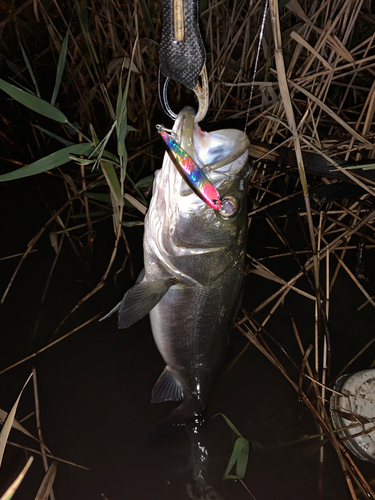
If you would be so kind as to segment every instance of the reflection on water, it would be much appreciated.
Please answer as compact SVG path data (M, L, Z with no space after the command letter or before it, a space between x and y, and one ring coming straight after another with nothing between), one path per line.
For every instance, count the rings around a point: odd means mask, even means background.
M216 490L223 486L222 475L217 476L217 460L215 460L215 452L211 453L213 446L210 430L212 419L205 421L197 417L194 421L182 426L167 425L164 421L158 423L149 435L148 440L149 451L148 456L151 463L155 459L154 467L159 469L164 477L165 494L163 498L167 500L185 499L190 500L226 500L224 496Z
M215 491L214 487L209 484L209 470L209 451L202 432L202 426L200 421L196 420L193 424L186 426L186 432L189 438L191 450L190 456L191 474L191 481L187 480L186 485L186 492L189 499L196 500L224 500L222 496Z

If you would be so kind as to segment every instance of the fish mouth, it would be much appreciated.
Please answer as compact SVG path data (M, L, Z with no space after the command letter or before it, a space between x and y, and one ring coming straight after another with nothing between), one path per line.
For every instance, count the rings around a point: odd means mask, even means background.
M234 129L226 129L210 132L206 132L202 131L199 125L195 124L193 132L194 144L197 160L204 164L206 169L211 172L221 169L227 165L233 163L247 151L250 145L250 142L246 134L240 130Z
M234 129L226 129L210 132L206 132L201 129L198 123L194 122L195 116L195 110L188 105L182 109L177 118L174 125L173 130L181 147L197 162L199 166L203 167L210 172L221 168L233 162L243 155L249 148L250 142L246 134L240 130Z
M177 140L181 146L206 174L209 179L219 190L224 188L234 176L236 176L243 167L247 159L250 142L245 132L235 129L226 129L210 132L206 132L201 129L198 123L194 122L195 116L195 112L193 108L189 107L184 107L179 114L175 122L173 130ZM192 193L191 189L184 181L181 185L181 195L186 196Z

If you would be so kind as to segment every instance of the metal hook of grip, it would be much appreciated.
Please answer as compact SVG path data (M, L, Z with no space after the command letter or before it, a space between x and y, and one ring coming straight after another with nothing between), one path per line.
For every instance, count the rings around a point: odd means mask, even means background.
M205 116L208 110L209 100L209 92L208 79L206 65L205 63L199 75L202 84L199 83L199 79L198 77L196 85L193 89L194 93L195 93L198 100L198 111L195 117L195 122L200 122Z
M206 65L204 64L199 76L201 79L201 85L198 78L196 85L192 90L193 90L198 100L198 110L195 118L195 122L200 122L205 116L207 112L209 103L209 91ZM162 74L161 67L159 67L158 82L158 93L160 102L165 113L173 120L177 119L177 114L173 112L169 105L168 100L167 91L170 78Z
M159 66L158 81L158 89L159 99L161 103L163 109L166 114L174 121L177 117L177 113L176 115L171 109L168 102L167 93L168 85L170 78L165 76L162 72L161 70L161 66Z

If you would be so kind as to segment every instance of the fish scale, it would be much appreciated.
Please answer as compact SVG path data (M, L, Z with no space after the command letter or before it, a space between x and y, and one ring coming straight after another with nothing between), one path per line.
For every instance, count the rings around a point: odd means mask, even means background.
M192 410L196 413L202 413L217 372L223 360L229 333L233 325L237 311L242 280L243 260L242 255L235 267L231 269L225 280L218 280L210 287L191 287L179 288L172 286L154 309L150 312L150 316L154 337L159 350L173 372L180 384L184 395L190 402L189 415ZM170 321L170 311L176 311L173 322ZM234 288L238 293L233 293Z

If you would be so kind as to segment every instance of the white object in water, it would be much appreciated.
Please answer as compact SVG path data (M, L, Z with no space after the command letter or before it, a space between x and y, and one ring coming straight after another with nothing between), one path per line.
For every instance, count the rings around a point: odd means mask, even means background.
M331 418L335 429L344 429L338 432L339 437L343 439L353 435L353 438L343 441L347 448L357 457L363 460L375 463L375 369L369 369L351 374L345 374L338 378L334 386L334 390L342 394L332 393L330 404Z

